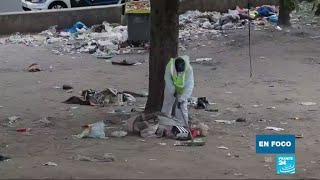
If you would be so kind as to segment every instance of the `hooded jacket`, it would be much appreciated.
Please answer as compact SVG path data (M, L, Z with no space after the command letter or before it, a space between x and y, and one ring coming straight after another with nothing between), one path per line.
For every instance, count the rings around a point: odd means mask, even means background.
M165 77L164 77L166 85L166 90L173 96L176 91L177 93L179 102L187 101L187 100L191 95L193 90L194 84L193 70L190 64L189 57L187 56L180 56L185 62L186 66L185 67L185 71L179 76L183 76L178 78L178 74L175 67L175 60L176 59L172 58L167 65L165 72Z

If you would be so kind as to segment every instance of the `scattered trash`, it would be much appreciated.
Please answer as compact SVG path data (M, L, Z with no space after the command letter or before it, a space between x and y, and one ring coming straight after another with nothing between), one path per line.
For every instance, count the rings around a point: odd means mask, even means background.
M48 120L48 117L45 117L41 119L37 122L35 123L43 123L47 126L51 124L51 121Z
M7 123L10 125L12 125L19 119L21 118L18 116L13 116L8 118L9 122Z
M195 62L199 62L210 61L213 59L211 58L199 58L195 60L197 61Z
M16 129L16 132L27 132L31 131L31 128L20 128Z
M42 165L46 166L58 166L58 164L53 162L47 162Z
M127 66L131 66L137 63L135 62L128 62L127 60L123 60L119 62L113 61L112 62L113 65L118 65Z
M276 107L274 106L270 107L267 107L267 109L276 109Z
M76 22L68 31L71 33L83 32L88 30L87 26L83 23L81 22Z
M309 38L316 40L316 39L320 39L320 36L312 36Z
M120 137L125 137L127 134L127 132L123 131L115 131L111 133L111 136L113 137L122 138Z
M83 126L85 129L82 133L78 135L74 135L74 137L79 138L84 138L88 137L91 138L106 139L105 134L105 125L103 121L92 124Z
M253 108L256 108L260 106L261 105L254 104L256 105L252 105Z
M209 127L210 126L206 125L202 122L201 122L196 126L198 127L200 131L200 135L204 137L206 137L208 135Z
M297 120L301 119L298 117L290 117L289 119Z
M228 150L228 148L224 146L220 146L216 148L219 148L217 149Z
M285 125L289 123L286 122L280 122L280 124Z
M200 129L198 128L191 128L191 135L193 139L201 135L200 133ZM189 132L187 130L187 132L189 136Z
M145 93L137 93L129 91L123 91L123 94L130 94L135 97L148 97L148 93L144 92Z
M72 93L74 91L71 89L65 91L68 93Z
M109 53L100 52L96 52L95 56L99 59L110 59L114 57L114 55L110 55Z
M302 102L299 104L306 106L313 106L317 104L318 103L310 102Z
M107 153L101 158L97 158L89 157L81 155L77 155L71 159L74 159L72 160L82 161L97 162L112 162L116 160L116 159L111 153Z
M273 127L267 127L264 129L268 130L281 131L285 130L283 128Z
M74 106L70 108L71 110L75 110L79 108L78 106Z
M175 146L203 146L205 145L205 141L201 138L194 138L196 139L186 141L176 141L174 145Z
M157 137L157 135L155 134L159 126L159 124L155 124L157 125L151 125L147 128L143 130L139 133L142 135L140 136L144 138L148 138Z
M272 163L273 161L273 157L264 157L264 161L267 163Z
M318 111L315 109L308 109L308 111Z
M41 71L41 69L39 65L36 63L31 64L28 68L28 71L31 72L37 72Z
M246 122L246 118L239 118L235 121L238 122Z
M64 103L69 104L91 105L95 106L99 105L100 106L105 106L105 104L109 103L113 103L117 102L117 90L109 88L106 89L102 91L92 90L94 89L85 90L81 92L82 96L82 98L74 96L65 101L64 102Z
M237 121L235 120L215 120L215 122L219 123L232 124L233 124Z
M148 159L151 161L156 161L158 159Z
M57 86L52 87L55 89L61 89L61 87Z
M162 146L166 146L168 144L166 143L157 143Z
M63 85L62 88L64 90L69 90L73 89L73 87L69 85Z
M11 159L10 157L6 156L0 155L0 162L3 161L5 161Z
M241 108L245 105L238 103L237 103L235 107L236 108Z
M64 103L68 104L72 104L87 105L91 105L89 101L83 100L79 97L74 96L72 97L71 97L65 101L64 102Z
M282 31L282 28L280 26L276 26L275 29L279 31Z
M235 176L245 176L241 173L234 173Z
M296 133L295 138L303 138L305 136L302 134L297 134Z
M199 97L197 100L197 104L196 109L206 109L209 103L207 99L205 98L207 97Z

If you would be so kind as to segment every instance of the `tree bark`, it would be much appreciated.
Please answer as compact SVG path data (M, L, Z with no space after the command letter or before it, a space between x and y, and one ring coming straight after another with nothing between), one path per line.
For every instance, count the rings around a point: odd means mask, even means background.
M315 14L315 16L320 16L320 2L317 6Z
M149 67L149 93L145 111L146 113L161 111L164 95L164 91L165 86L164 77L165 68L171 57L176 57L178 53L178 46L179 24L179 18L178 14L179 4L179 0L151 0L151 11L150 34L150 44Z
M285 1L290 1L288 0L280 0L279 3L279 14L278 25L287 26L291 26L290 20L290 16L291 10L290 11L289 7L285 6Z

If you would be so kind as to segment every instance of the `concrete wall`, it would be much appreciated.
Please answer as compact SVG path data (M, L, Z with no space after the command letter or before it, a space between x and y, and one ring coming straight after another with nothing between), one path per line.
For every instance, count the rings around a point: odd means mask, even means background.
M80 21L84 23L89 26L96 24L102 23L103 21L107 21L111 23L121 23L122 7L121 5L114 5L112 6L108 6L90 7L69 9L57 10L50 10L38 12L24 12L8 13L0 14L0 23L1 27L0 30L0 34L10 34L16 32L40 32L47 29L51 26L56 25L60 28L67 28L72 26L75 22Z
M225 12L229 9L234 9L237 5L241 7L247 7L247 5L248 1L253 5L251 6L266 5L271 5L278 4L279 0L183 0L181 4L180 3L180 8L179 13L183 13L189 10L209 11L214 11Z

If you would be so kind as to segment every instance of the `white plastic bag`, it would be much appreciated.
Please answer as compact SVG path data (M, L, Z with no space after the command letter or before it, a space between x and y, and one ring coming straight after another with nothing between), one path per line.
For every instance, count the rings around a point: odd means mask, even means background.
M105 125L103 121L99 121L101 122L97 122L93 124L88 125L88 126L81 134L77 135L74 136L77 138L87 138L85 137L93 138L102 139L106 138L105 135Z

